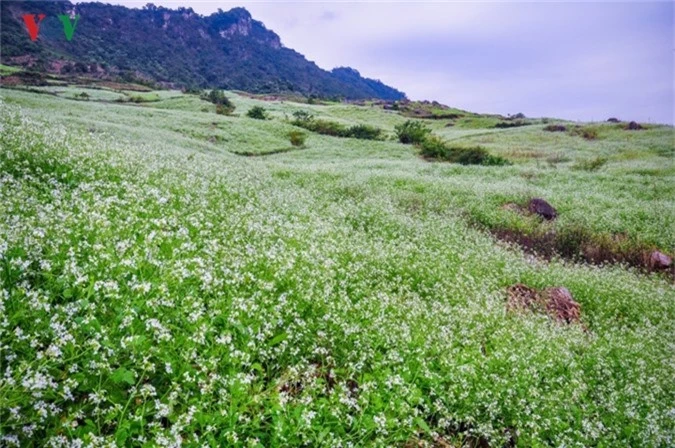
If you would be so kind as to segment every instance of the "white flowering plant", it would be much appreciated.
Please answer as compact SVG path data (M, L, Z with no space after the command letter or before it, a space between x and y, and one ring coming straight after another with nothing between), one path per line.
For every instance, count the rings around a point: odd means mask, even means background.
M673 251L674 165L662 154L674 132L668 126L645 131L627 144L609 128L606 139L590 143L571 137L570 158L615 151L604 171L588 172L539 164L527 151L557 153L564 144L549 139L563 138L528 127L479 133L434 126L434 132L482 144L515 163L505 167L469 167L425 162L409 147L394 141L361 141L313 135L309 148L263 157L240 157L236 152L264 153L286 143L290 125L281 118L299 108L292 103L264 105L272 119L263 121L199 112L198 98L186 96L135 106L3 90L0 111L0 400L0 445L11 446L429 446L484 442L497 446L672 446L675 442L675 368L672 337L675 332L675 291L669 278L619 265L598 266L534 258L475 227L472 222L536 225L499 208L502 203L537 194L558 205L561 226L581 223L594 230L621 232ZM508 313L504 288L519 281L538 288L564 284L582 306L582 323L563 326L544 315ZM315 106L314 114L355 123L366 121L390 132L404 120L366 106ZM258 100L232 95L238 110L246 110Z

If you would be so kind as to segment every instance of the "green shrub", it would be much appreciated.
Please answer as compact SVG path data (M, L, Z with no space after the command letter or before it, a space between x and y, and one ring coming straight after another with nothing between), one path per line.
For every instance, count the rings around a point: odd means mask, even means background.
M492 155L484 148L477 146L478 147L464 148L454 148L455 156L455 162L465 165L476 164L474 165L497 166L501 166L510 164L507 160L501 157Z
M137 103L141 103L154 102L159 101L159 97L155 95L155 96L148 97L150 96L135 95L131 95L128 101L130 102Z
M406 144L421 144L431 131L426 125L419 121L407 120L405 123L395 126L395 132L400 142Z
M354 125L349 128L342 124L337 122L319 119L315 119L312 115L305 111L297 111L293 113L294 118L292 124L319 134L341 137L350 138L374 140L380 139L382 135L382 130L372 126L362 124Z
M503 121L495 124L493 128L511 128L524 126L528 125L528 123L524 121L520 120L516 121Z
M312 118L295 119L292 124L320 134L336 136L344 136L346 133L346 128L338 123L326 121L327 120L315 120L312 116Z
M421 155L427 158L445 161L467 165L501 166L511 164L507 160L501 157L492 155L484 148L479 146L471 147L451 146L441 138L435 135L431 135L418 145Z
M589 140L593 140L597 139L598 135L598 133L597 129L593 128L583 128L581 132L581 136L586 139Z
M549 124L543 128L544 131L551 132L563 132L567 131L567 127L563 125L559 124Z
M580 136L588 140L594 140L598 138L598 128L591 126L576 126L570 130L570 134L576 136Z
M216 107L216 114L223 115L231 115L234 109L234 106L230 107L221 104L217 104Z
M256 119L263 120L267 119L267 114L264 108L260 106L255 106L248 110L248 111L246 115L250 118Z
M302 110L299 110L292 113L295 119L295 121L302 121L304 122L312 120L314 118L313 115L306 111Z
M339 123L325 120L312 120L307 123L307 129L320 134L327 135L342 137L346 137L348 133L346 127Z
M288 134L289 139L291 144L296 147L300 147L304 146L306 139L306 134L300 131L290 131Z
M212 89L208 94L204 93L199 97L202 99L208 101L216 105L216 113L221 114L228 115L232 113L235 109L235 107L223 92L223 91L216 89Z
M367 125L361 124L352 126L347 130L348 136L352 138L370 140L376 140L381 137L382 131L375 127Z
M417 145L422 156L427 158L447 160L449 156L449 149L447 143L441 138L435 135L430 135Z
M184 88L183 87L182 92L185 94L198 95L202 95L203 91L201 88L194 86L189 86Z

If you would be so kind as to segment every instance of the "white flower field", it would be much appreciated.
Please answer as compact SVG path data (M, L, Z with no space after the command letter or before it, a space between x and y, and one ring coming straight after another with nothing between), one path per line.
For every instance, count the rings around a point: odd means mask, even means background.
M65 447L166 446L307 446L346 447L379 446L666 447L675 445L675 290L672 276L620 263L589 264L560 257L540 258L495 238L486 228L542 226L558 231L576 226L592 234L613 235L672 254L675 249L675 171L672 127L656 126L630 133L601 123L597 140L544 131L539 123L512 129L453 128L429 119L432 132L449 140L480 144L513 163L507 166L471 166L427 161L390 136L405 117L371 105L315 104L257 100L230 92L237 116L216 115L211 104L181 92L159 91L153 101L138 105L114 103L112 90L82 102L71 98L82 89L63 88L51 94L2 89L0 114L0 445ZM519 282L535 288L566 286L581 307L581 322L564 324L543 313L508 312L506 288ZM306 148L291 149L286 134L295 128L287 118L300 109L346 124L371 124L383 129L388 138L377 142L308 133ZM545 198L558 209L558 220L545 224L502 207L534 196ZM269 120L247 119L245 110L257 104L269 111ZM577 168L597 156L608 160L599 170Z

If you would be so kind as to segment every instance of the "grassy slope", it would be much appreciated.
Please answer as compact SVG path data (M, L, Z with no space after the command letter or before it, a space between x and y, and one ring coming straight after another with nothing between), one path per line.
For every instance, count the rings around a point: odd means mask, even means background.
M309 135L306 149L251 159L232 154L243 151L263 153L289 147L285 134L294 127L281 120L300 109L347 124L364 122L391 131L406 118L374 108L338 105L314 106L233 97L239 117L214 115L211 104L174 92L160 92L160 101L135 105L70 100L56 96L3 90L0 213L11 218L0 224L3 325L0 365L11 380L0 383L0 432L27 441L58 435L89 440L92 433L122 442L184 438L186 442L279 445L398 445L417 438L433 440L430 430L459 445L467 433L487 437L496 447L515 431L520 446L598 445L667 446L675 435L671 408L675 398L672 335L675 331L675 290L665 277L642 275L620 266L599 267L533 260L467 225L472 219L488 222L521 220L499 206L533 196L546 197L561 213L553 227L582 224L596 231L621 232L671 252L675 249L675 174L672 157L672 127L629 133L606 126L597 141L543 132L540 125L505 130L445 128L443 121L431 124L445 138L478 143L516 162L510 167L470 167L424 162L408 147L392 141L374 142ZM504 288L518 281L537 287L565 285L582 305L584 326L561 327L540 316L513 316L504 312ZM577 162L604 155L609 161L598 173L571 169ZM245 110L258 103L270 110L273 120L263 122L244 117ZM42 419L32 405L41 401L58 405ZM32 435L19 429L33 422L37 427Z

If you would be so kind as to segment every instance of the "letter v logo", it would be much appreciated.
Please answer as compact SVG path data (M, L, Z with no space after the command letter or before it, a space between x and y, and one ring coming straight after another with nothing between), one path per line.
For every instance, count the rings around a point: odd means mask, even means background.
M68 15L63 14L57 16L62 23L64 28L64 33L68 41L71 41L77 24L79 20L80 16L75 14L73 23Z
M35 14L26 14L22 16L23 19L29 34L32 41L36 41L38 36L39 30L39 26L42 20L46 17L45 14L33 15ZM36 15L38 18L38 22L36 23L35 19Z

